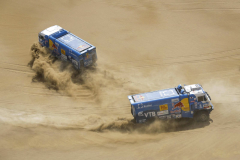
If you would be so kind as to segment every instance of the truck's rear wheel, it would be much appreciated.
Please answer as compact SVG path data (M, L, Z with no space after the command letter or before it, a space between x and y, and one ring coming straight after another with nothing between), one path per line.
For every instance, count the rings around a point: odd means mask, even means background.
M79 69L80 73L83 73L85 69L84 64L84 63L81 59L80 64L80 71Z
M95 64L97 60L95 53L92 58L92 60L93 64Z
M196 117L195 117L198 122L205 122L209 120L209 113L206 111L199 111L196 115Z

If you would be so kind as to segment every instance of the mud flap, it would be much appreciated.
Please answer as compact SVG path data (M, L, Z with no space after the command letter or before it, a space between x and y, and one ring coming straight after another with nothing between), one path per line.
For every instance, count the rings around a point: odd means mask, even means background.
M83 60L80 61L80 66L79 70L82 74L83 73L85 69Z

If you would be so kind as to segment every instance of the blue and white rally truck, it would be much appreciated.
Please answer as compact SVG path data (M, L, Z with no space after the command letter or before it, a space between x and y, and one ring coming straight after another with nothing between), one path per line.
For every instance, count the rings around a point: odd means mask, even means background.
M48 28L42 31L38 34L39 38L39 42L41 46L49 48L54 56L64 61L69 61L73 64L76 69L80 70L84 68L92 65L95 64L96 60L97 60L96 47L87 42L83 40L71 33L61 27L57 25Z
M204 122L209 120L209 115L214 108L211 102L210 103L211 99L208 93L204 91L203 87L199 84L195 84L191 85L183 85L185 86L178 85L178 87L167 89L144 93L133 95L129 95L128 98L131 104L131 112L133 116L137 123L142 123L151 118L157 117L161 119L189 118L193 118L200 122Z

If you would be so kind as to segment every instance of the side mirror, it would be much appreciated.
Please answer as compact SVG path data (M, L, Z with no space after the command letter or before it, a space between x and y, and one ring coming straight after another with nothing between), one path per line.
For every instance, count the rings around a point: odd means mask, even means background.
M179 91L183 88L182 87L180 83L177 88Z

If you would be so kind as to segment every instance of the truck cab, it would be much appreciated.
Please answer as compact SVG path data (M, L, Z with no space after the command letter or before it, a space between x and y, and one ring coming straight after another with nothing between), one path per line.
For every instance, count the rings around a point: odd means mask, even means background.
M211 102L211 98L207 92L205 91L204 91L203 87L199 84L195 84L193 85L185 85L184 88L184 92L188 94L191 101L190 102L191 110L194 114L194 115L198 120L199 121L204 121L208 120L209 115L210 113L214 108L214 107ZM200 115L201 113L201 117Z

